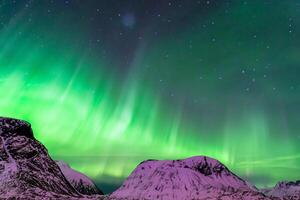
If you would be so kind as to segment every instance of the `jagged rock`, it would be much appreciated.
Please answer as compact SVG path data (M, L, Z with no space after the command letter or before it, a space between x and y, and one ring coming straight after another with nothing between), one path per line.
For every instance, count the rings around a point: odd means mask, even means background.
M68 199L89 198L82 195L70 184L61 171L58 165L49 156L46 148L38 141L34 137L30 124L24 121L15 119L1 117L0 120L0 199L12 199L16 198L21 199Z
M164 161L152 160L142 162L132 173L118 190L112 193L110 197L112 199L125 200L150 200L154 199L163 200L198 200L219 199L226 200L233 199L254 200L263 199L265 200L270 199L260 192L253 186L234 174L225 166L217 160L207 157L198 156L182 160L168 160Z

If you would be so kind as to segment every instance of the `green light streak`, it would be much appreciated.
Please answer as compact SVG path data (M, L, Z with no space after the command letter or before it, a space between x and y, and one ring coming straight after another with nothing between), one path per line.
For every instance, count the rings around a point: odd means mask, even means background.
M0 62L1 74L0 79L1 99L0 103L1 115L25 119L31 122L37 138L44 143L53 157L93 157L100 160L95 165L90 161L77 163L70 160L72 166L94 177L100 177L104 175L119 177L125 177L141 161L150 157L166 158L185 157L192 155L204 154L219 158L226 161L226 157L214 148L210 148L205 142L197 142L197 138L189 133L189 128L184 125L180 116L180 110L172 111L161 103L161 99L149 89L140 86L139 82L135 80L130 80L124 83L119 83L105 73L109 73L98 69L93 71L93 65L103 65L103 69L108 68L98 60L94 63L91 59L78 57L78 53L70 52L62 57L53 49L46 47L40 49L39 44L30 46L30 51L23 51L29 47L29 40L24 42L20 37L13 37L4 42L7 46L1 54ZM129 158L130 162L122 165L114 160L114 156ZM190 136L180 135L183 130Z

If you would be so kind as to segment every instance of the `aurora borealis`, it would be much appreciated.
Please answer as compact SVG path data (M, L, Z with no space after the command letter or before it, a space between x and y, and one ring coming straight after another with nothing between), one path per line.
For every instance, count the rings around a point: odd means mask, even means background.
M175 159L205 154L220 160L236 173L259 186L269 186L280 180L294 180L300 178L300 77L300 5L298 1L146 1L71 1L18 1L2 0L0 4L0 115L28 120L32 125L36 138L46 146L52 157L66 161L74 168L87 174L100 184L117 185L144 159Z

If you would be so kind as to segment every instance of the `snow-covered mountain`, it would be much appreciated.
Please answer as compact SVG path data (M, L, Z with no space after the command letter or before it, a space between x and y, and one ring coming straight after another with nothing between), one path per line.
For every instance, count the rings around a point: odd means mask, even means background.
M300 180L296 181L282 181L277 183L274 188L266 189L262 190L267 196L272 197L278 197L285 200L300 200Z
M46 148L34 138L30 124L24 121L15 119L1 117L0 120L0 199L71 199L88 198L88 197L80 194L69 182L65 177L56 163L49 156Z
M260 191L255 187L231 172L225 165L214 159L203 156L193 157L181 160L150 160L142 162L125 181L121 187L109 196L99 195L103 194L88 177L72 169L65 163L61 161L54 162L49 155L46 148L34 138L30 124L21 120L0 117L0 200L9 199L32 200L36 199L53 200L57 199L62 200L102 199L109 200L300 200L300 181L292 182L280 182L274 188Z
M69 165L62 161L56 161L57 164L61 170L64 175L71 184L76 190L82 194L90 195L95 194L103 194L103 192L99 190L92 180L91 180L85 175L71 168Z
M260 192L253 186L236 175L231 172L230 170L217 160L203 156L199 156L181 160L167 160L163 161L153 160L144 161L136 168L119 189L112 193L110 197L111 199L134 200L150 200L154 199L161 200L196 200L221 199L226 200L238 199L249 200L270 199Z

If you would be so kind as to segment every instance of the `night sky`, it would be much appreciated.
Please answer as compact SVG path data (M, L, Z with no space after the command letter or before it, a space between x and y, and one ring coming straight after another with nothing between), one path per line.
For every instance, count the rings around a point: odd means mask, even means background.
M119 185L142 160L149 159L176 159L199 155L207 155L220 160L237 174L260 187L271 186L280 180L300 180L300 2L275 0L223 1L109 0L69 1L57 0L48 1L0 0L0 115L24 119L31 122L36 138L44 144L53 158L66 161L74 168L90 176L106 192Z

